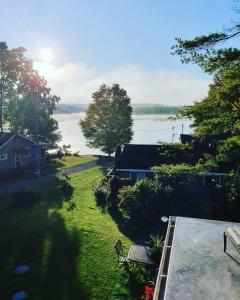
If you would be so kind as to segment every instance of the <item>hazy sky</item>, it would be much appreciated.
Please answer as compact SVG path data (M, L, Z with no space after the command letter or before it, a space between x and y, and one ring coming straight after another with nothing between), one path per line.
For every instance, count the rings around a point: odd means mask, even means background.
M62 98L62 102L91 102L91 94L103 83L111 84L117 82L126 89L134 102L145 103L180 104L188 104L200 99L205 95L211 78L203 74L197 66L189 65L182 65L178 57L170 55L170 48L174 43L175 37L190 38L206 33L222 30L223 26L230 27L236 16L232 9L234 5L234 0L123 0L21 0L0 0L0 18L1 40L6 41L10 48L22 46L28 49L27 56L35 61L35 65L45 76L54 92ZM39 55L45 47L53 54L52 60Z

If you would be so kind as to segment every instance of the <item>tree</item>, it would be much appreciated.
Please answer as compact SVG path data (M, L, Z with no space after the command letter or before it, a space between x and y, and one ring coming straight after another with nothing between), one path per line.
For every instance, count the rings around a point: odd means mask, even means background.
M29 64L23 55L25 49L20 47L16 49L9 50L7 44L4 42L0 42L0 129L1 133L3 130L4 116L4 112L9 100L14 94L22 77L21 74L25 64Z
M208 94L201 102L197 102L193 105L185 108L182 114L185 117L193 118L193 126L197 135L200 136L208 134L224 135L227 137L240 134L240 61L233 66L217 72L211 85L210 85Z
M197 102L193 105L186 108L182 113L183 116L193 118L193 127L196 128L195 133L200 136L206 134L223 134L229 136L240 134L240 49L231 47L227 48L221 48L218 46L227 41L240 37L240 23L238 22L234 27L219 33L214 33L197 37L192 40L184 40L177 38L177 44L172 47L174 54L180 55L182 63L187 63L191 62L197 64L206 72L214 75L213 83L210 86L208 94L202 101Z
M115 84L110 87L103 85L92 95L93 101L89 106L84 119L79 122L84 135L88 142L88 146L101 149L101 150L109 155L113 153L118 145L125 143L129 143L132 139L133 132L132 129L133 122L132 117L132 108L130 104L130 99L124 89L120 88L119 84Z
M180 38L176 38L177 44L171 48L175 51L171 54L176 54L180 56L182 63L187 63L192 62L199 65L205 72L209 73L213 73L220 70L228 68L239 62L240 58L240 49L231 47L229 48L217 48L218 45L231 39L240 37L240 22L232 28L220 33L212 33L208 35L204 35L196 37L192 40L183 40Z
M56 104L59 100L59 98L51 94L51 89L47 86L47 82L41 77L37 71L33 69L32 61L27 59L24 55L25 50L24 48L20 48L9 50L6 43L3 41L0 45L0 128L3 132L3 121L6 122L11 130L24 135L33 139L36 139L36 126L37 128L39 141L43 144L52 145L60 139L60 133L57 131L58 127L57 121L51 118Z

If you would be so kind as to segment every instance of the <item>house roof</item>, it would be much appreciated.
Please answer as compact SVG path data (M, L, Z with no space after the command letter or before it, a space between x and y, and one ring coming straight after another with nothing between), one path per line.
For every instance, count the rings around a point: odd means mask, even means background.
M149 169L152 167L160 164L159 149L159 145L155 144L148 145L146 144L125 144L122 149L121 155L117 158L116 159L115 167L118 169Z
M165 146L166 145L156 144L126 144L122 146L121 154L116 156L115 157L115 169L131 169L146 170L150 169L155 166L158 166L162 164L166 164L187 163L192 163L192 157L187 158L183 158L182 156L176 157L171 157L164 154L160 154L162 146L163 151Z
M12 132L0 132L0 146L1 146L7 142L9 140L15 136L16 134Z
M226 228L230 226L240 226L240 223L235 223L219 221L176 217L175 228L173 235L173 241L171 246L169 264L166 274L167 278L165 287L165 292L160 292L158 297L153 299L160 300L200 300L204 299L215 300L213 299L223 300L228 299L235 300L239 299L240 291L240 256L230 241L227 242L227 252L223 252L223 234ZM161 274L158 274L159 279ZM164 261L160 263L163 265Z
M1 148L5 145L16 136L18 136L28 141L30 141L30 142L35 144L36 143L32 140L19 134L17 134L13 132L4 132L0 133L0 148Z

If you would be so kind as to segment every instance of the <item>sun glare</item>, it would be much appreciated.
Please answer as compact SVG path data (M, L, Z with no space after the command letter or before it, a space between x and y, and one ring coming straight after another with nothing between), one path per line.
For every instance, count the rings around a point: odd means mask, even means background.
M53 59L53 55L51 51L52 50L50 50L46 48L45 48L41 50L40 53L40 58L42 62L48 63L52 61Z
M44 78L48 80L49 79L55 76L56 76L56 67L54 65L44 62L40 61L36 61L38 62L34 62L33 67L34 65L34 69L36 69L40 74L40 75L44 76Z

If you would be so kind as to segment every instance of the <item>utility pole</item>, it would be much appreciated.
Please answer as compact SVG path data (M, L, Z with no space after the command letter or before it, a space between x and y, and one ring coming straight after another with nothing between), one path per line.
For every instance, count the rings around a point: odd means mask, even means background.
M183 135L184 124L182 122L182 133Z

